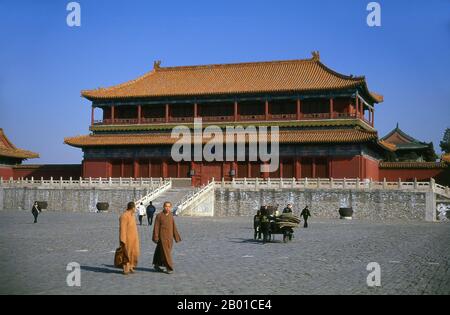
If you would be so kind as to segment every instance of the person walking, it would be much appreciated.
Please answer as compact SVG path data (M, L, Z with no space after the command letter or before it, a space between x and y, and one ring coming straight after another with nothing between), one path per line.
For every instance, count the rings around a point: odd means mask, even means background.
M171 202L166 201L163 205L163 211L158 214L155 219L155 224L152 238L153 242L157 244L154 254L153 263L155 270L162 271L161 266L167 267L165 273L172 274L174 269L171 251L173 246L173 239L178 243L181 239L174 221L174 218L171 210L172 206Z
M146 212L145 208L142 202L141 202L139 206L138 207L138 216L140 225L142 225L142 219L144 215L145 217Z
M116 265L116 267L123 267L123 274L126 275L130 273L134 273L134 270L137 265L140 254L140 247L138 234L135 216L136 208L134 201L127 204L127 208L120 217L119 222L119 238L120 246L118 249L119 252L116 251L116 255L120 254L121 257L119 257L120 265Z
M311 215L308 207L307 205L302 211L301 213L301 217L303 217L304 221L304 228L308 228L308 217L312 216Z
M149 204L146 209L147 215L148 225L151 226L153 222L153 218L155 211L156 213L156 209L153 205L151 201L150 200L150 204Z
M37 202L35 201L34 203L31 211L34 217L34 223L37 223L37 219L39 214L41 211L41 210Z

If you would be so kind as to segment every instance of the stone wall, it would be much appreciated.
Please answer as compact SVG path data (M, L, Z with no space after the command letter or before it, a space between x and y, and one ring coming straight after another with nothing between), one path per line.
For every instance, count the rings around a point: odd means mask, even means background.
M121 212L126 208L126 204L130 201L135 201L148 194L149 190L148 188L76 188L40 188L36 187L30 188L4 187L0 187L0 210L30 210L34 201L47 201L48 205L48 211L68 211L91 212L96 211L96 206L97 202L109 202L109 212Z
M393 191L385 190L361 191L350 190L314 189L268 189L252 190L220 188L216 188L215 216L253 216L262 204L272 205L278 204L280 212L288 203L294 204L294 212L298 215L305 206L309 205L313 217L326 218L339 218L338 210L342 202L353 208L355 219L383 220L399 219L404 220L425 220L426 206L426 193L422 192Z

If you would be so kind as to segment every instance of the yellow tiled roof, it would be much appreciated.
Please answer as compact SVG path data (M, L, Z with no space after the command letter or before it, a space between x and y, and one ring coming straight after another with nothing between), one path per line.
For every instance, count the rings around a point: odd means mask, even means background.
M2 128L0 128L0 156L4 157L13 158L23 159L38 158L39 156L38 154L33 152L21 149L16 148L9 140L6 136Z
M279 134L279 143L353 143L377 140L377 133L370 131L354 129L344 129L342 130L282 130ZM124 146L147 145L171 145L179 140L176 138L171 138L169 133L152 133L150 134L136 134L106 135L88 135L65 138L65 143L75 147L104 146ZM251 134L246 136L246 142L254 142L258 141L256 134ZM203 143L209 142L211 138L202 138Z
M81 95L89 99L106 99L152 97L189 96L221 95L225 94L256 93L296 92L351 89L361 87L367 92L374 102L379 103L383 101L383 96L369 92L365 78L342 75L332 70L321 63L316 52L311 59L279 61L192 66L172 67L160 67L158 63L153 70L138 78L112 87L93 90L83 90Z

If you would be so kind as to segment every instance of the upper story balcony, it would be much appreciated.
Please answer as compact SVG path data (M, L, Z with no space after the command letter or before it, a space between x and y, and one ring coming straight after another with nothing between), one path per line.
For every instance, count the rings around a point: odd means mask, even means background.
M195 118L201 118L205 122L250 122L279 121L321 120L342 119L360 119L370 126L374 127L374 107L357 98L344 98L293 99L270 101L249 101L198 103L135 105L117 105L92 107L91 125L125 125L148 124L173 124L192 123ZM101 115L101 119L95 118Z

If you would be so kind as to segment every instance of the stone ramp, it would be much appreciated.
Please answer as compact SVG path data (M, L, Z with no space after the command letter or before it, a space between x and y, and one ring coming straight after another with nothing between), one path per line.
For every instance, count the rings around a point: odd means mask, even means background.
M175 187L168 190L162 194L158 197L152 202L156 209L158 211L162 210L163 204L166 201L170 201L174 207L180 203L186 196L193 193L194 191L194 187Z

